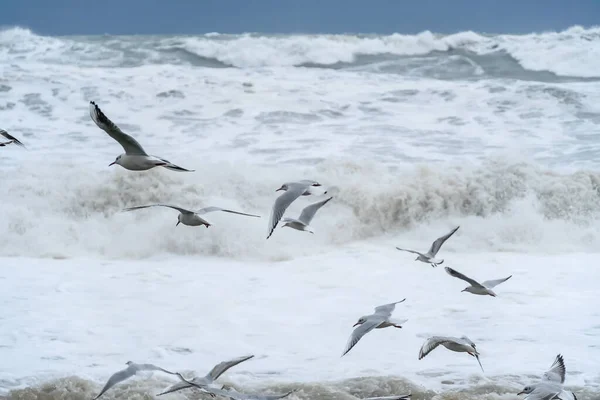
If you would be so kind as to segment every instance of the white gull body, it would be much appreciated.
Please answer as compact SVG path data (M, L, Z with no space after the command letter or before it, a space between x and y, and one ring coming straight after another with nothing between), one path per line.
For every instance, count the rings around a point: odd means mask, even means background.
M303 209L300 215L297 219L286 217L282 219L283 227L289 227L301 231L306 231L312 233L314 233L313 229L310 224L315 215L318 210L330 201L334 197L330 197L326 199L312 204L311 204Z

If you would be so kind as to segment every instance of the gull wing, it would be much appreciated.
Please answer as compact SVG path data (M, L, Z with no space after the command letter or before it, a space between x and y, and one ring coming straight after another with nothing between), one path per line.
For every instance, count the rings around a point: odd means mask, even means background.
M384 321L384 318L376 317L369 319L364 323L354 329L349 339L342 355L343 356L349 352L358 342L363 336L378 326L382 322Z
M430 248L428 253L433 257L437 254L442 246L446 240L450 238L460 227L461 226L458 226L455 228L447 234L437 239L432 243L431 248Z
M470 278L463 274L449 267L445 267L446 272L450 275L456 278L463 280L476 287L483 287L483 285L471 278Z
M422 346L419 352L419 360L423 359L426 356L432 351L440 345L446 343L455 343L456 341L454 338L437 336L429 337Z
M166 207L174 209L178 211L183 214L193 214L193 212L189 210L184 209L177 206L165 204L150 204L152 205L148 205L131 207L123 209L123 211L129 211L147 208L152 207Z
M201 215L212 212L219 211L235 214L246 216L255 217L261 218L260 217L259 215L249 214L222 208L214 206L209 206L211 207L206 207L198 210L197 209L196 214Z
M119 127L115 124L103 113L95 102L91 101L89 108L91 117L98 127L103 130L123 147L127 155L140 155L147 156L147 154L137 140L125 133L121 131Z
M565 380L566 368L564 364L564 360L562 355L558 354L555 360L548 371L544 373L542 380L544 381L555 382L563 384Z
M506 281L512 277L512 275L502 279L483 281L482 285L488 288L493 288L498 285Z
M232 367L237 365L254 357L254 355L248 355L233 359L228 361L224 361L214 366L211 371L207 374L205 378L211 382L215 380L225 372Z
M306 225L309 225L317 211L331 200L334 197L330 197L326 199L312 204L311 204L303 209L298 219L298 220Z
M94 399L95 400L102 396L104 393L117 384L127 379L136 374L136 369L129 367L125 369L117 372L112 375L109 379L104 386L101 391Z
M395 308L395 305L403 302L407 299L405 298L401 300L400 301L383 305L379 306L375 308L375 312L374 314L382 317L386 319L390 317Z
M22 147L25 147L22 142L21 142L17 139L8 133L6 130L0 129L0 135L1 135L10 140L11 142L9 142L2 145L8 144L12 142Z

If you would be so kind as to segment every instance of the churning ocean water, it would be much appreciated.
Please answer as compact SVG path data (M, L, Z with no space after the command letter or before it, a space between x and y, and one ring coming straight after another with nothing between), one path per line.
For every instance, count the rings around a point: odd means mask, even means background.
M0 147L0 300L0 397L11 399L90 399L96 395L109 376L130 360L203 376L219 361L253 353L255 358L229 370L219 381L246 393L298 391L289 399L348 400L412 392L414 400L509 400L548 369L558 352L564 355L567 368L566 386L581 400L600 400L600 307L598 253L600 241L600 29L575 27L562 32L497 36L466 32L445 36L424 32L417 35L256 35L44 37L18 27L0 31L0 127L22 140L28 148ZM335 198L315 216L313 234L280 228L266 241L269 212L282 182L311 178L323 184ZM108 166L123 149L91 121L87 106L92 99L122 129L137 138L147 151L196 172L179 173L159 168L140 173ZM408 298L396 307L393 317L409 319L403 328L369 332L345 357L340 356L357 319L379 305ZM222 213L207 214L211 228L175 227L178 213L165 207L122 213L122 208L158 202L194 209L214 205L262 215L261 220ZM148 399L175 381L166 374L137 377L114 387L104 399ZM419 346L431 335L468 336L478 345L485 374L472 357L440 348L418 361ZM445 274L444 265L479 280L513 277L496 288L497 298L460 293L466 284ZM458 224L461 228L441 249L442 267L432 268L394 246L426 250L432 241ZM316 197L298 199L287 211L292 217ZM192 390L162 396L173 400L199 398Z

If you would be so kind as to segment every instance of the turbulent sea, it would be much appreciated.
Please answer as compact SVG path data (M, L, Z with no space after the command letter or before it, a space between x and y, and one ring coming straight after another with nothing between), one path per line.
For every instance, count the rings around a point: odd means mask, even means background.
M289 399L348 400L412 392L414 400L512 400L526 384L536 382L560 352L567 366L566 386L581 400L600 400L600 122L600 29L575 27L562 32L498 36L467 32L444 36L426 32L415 35L247 35L45 37L21 28L0 30L0 126L23 141L28 148L0 147L0 301L0 399L91 399L109 377L129 360L192 374L204 375L218 362L250 353L256 357L229 370L218 381L248 393L297 391ZM314 234L279 228L265 241L270 210L281 183L301 179L319 180L335 198L314 217ZM180 173L159 168L141 173L108 166L123 149L91 121L88 110L89 100L96 101L109 118L140 141L147 151L196 172ZM339 357L357 319L379 305L407 298L393 314L408 320L402 329L381 329L367 334L345 357ZM158 202L189 208L220 206L263 216L259 219L220 213L206 214L211 228L176 226L177 213L165 207L122 213L122 208ZM133 378L114 387L103 399L151 399L175 379L156 373ZM421 360L417 358L421 344L431 335L468 336L478 345L485 374L472 357L440 347ZM467 284L445 274L445 265L480 280L513 277L496 288L497 298L460 293ZM441 249L442 267L432 268L394 246L426 251L432 241L458 224L461 228ZM291 217L316 198L311 196L297 200L287 211ZM182 391L159 398L196 399L194 391Z

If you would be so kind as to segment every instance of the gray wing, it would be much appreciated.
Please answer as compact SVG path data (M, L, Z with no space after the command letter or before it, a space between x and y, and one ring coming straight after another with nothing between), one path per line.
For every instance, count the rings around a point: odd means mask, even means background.
M421 255L421 256L423 255L419 252L413 250L401 248L400 247L396 247L397 250L409 252L414 254Z
M201 215L212 212L219 211L235 214L253 217L257 217L260 218L260 216L258 215L244 213L227 209L219 208L221 207L209 206L211 207L206 207L198 210L197 209L196 214Z
M217 379L225 372L229 369L237 365L254 357L254 355L249 355L240 357L227 361L222 362L214 366L211 371L207 374L205 378L211 382Z
M439 238L433 242L430 249L429 248L429 253L433 256L435 256L439 251L441 247L447 239L451 237L459 228L461 226L457 226L457 227L447 234Z
M564 360L562 355L558 354L555 360L548 371L544 373L542 380L564 384L565 378L566 368L564 364Z
M501 279L484 281L482 284L486 287L489 288L493 288L498 285L506 281L512 277L512 275L508 277Z
M298 183L302 185L309 186L321 186L321 184L316 181L312 180L310 180L304 179L306 180L301 180L296 183Z
M296 184L291 186L281 195L276 199L271 213L268 229L268 234L267 239L271 236L274 230L287 209L292 202L302 195L308 186L301 184Z
M146 156L147 154L137 140L125 133L121 131L119 127L115 124L103 113L95 102L90 101L89 111L92 119L100 129L104 130L105 132L120 144L128 155L142 155Z
M168 374L175 375L176 373L169 371L155 365L151 364L134 364L136 371L160 371Z
M309 225L314 216L318 210L334 197L330 197L326 199L312 204L311 204L303 209L298 219L300 221L306 225Z
M372 330L382 322L385 320L382 318L371 318L364 323L354 329L349 339L342 355L343 356L349 352L358 342L364 335Z
M406 395L389 396L377 397L371 397L363 399L364 400L407 400L411 398L412 394L408 394Z
M148 205L131 207L123 209L123 211L129 211L147 208L152 207L166 207L174 209L184 214L192 214L193 212L189 210L184 209L177 206L165 204L150 204L152 205Z
M375 308L375 314L382 317L386 318L386 319L390 317L395 308L395 305L403 302L407 299L405 298L401 300L400 301L383 305L379 306Z
M127 368L112 375L106 383L101 392L93 399L95 400L104 394L104 393L117 384L129 378L134 375L135 375L136 371L134 368Z
M428 338L422 346L419 352L419 360L423 359L426 356L432 351L440 345L444 343L449 343L456 342L455 338L447 337L435 336Z
M12 142L22 147L26 147L20 141L8 133L6 130L0 129L0 135L1 135L8 139Z
M183 389L190 388L194 386L199 387L203 387L209 384L205 378L194 377L191 381L194 384L187 383L187 381L182 381L172 385L165 389L163 392L156 394L156 396L161 396L166 394L175 392Z
M463 280L476 287L484 287L480 283L471 278L470 278L463 274L449 267L445 267L445 271L450 275L456 278Z

